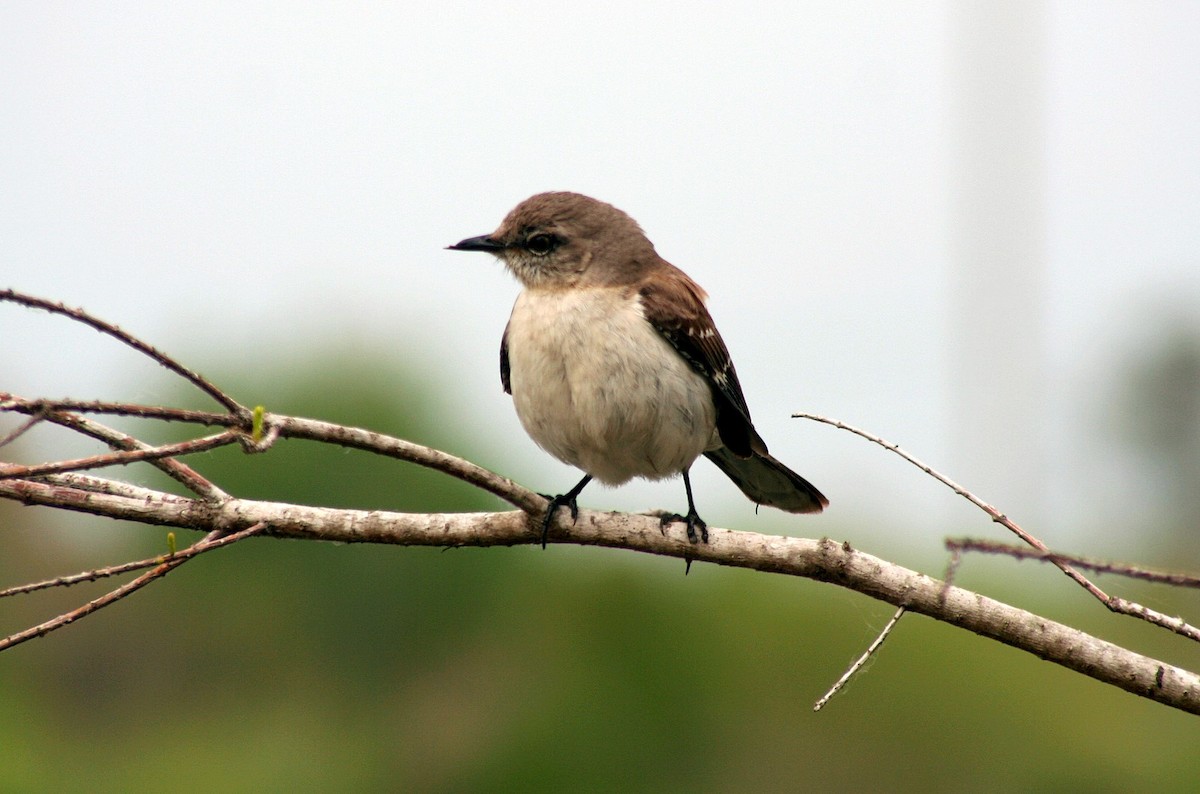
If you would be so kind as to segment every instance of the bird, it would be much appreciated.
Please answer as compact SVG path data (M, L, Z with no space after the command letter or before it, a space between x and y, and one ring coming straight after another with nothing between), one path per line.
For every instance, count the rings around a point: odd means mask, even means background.
M662 514L662 526L683 521L689 542L708 541L708 527L696 510L688 471L701 454L708 458L753 502L794 513L819 513L829 504L821 491L772 456L753 424L730 354L707 309L705 291L684 272L662 258L637 222L615 206L575 192L544 192L528 198L511 210L494 232L446 246L448 250L485 252L497 256L521 285L500 345L500 377L503 390L511 396L521 425L536 444L556 458L584 472L583 478L567 492L550 498L540 529L543 549L556 511L565 506L576 521L580 493L594 479L614 487L637 477L656 480L682 475L688 504L688 514Z

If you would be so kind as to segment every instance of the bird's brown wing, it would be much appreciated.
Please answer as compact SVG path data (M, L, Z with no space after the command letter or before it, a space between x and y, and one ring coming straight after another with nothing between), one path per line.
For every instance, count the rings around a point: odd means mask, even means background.
M710 386L716 408L718 433L723 444L738 457L749 458L755 453L767 454L767 447L752 425L749 410L728 351L704 303L706 295L702 289L684 273L671 265L663 263L667 268L656 270L655 277L640 283L638 292L643 312L649 322Z

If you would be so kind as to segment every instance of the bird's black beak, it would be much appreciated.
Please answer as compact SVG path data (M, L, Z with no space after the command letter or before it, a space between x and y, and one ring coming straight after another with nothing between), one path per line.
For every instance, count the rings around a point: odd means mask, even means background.
M465 239L453 245L447 246L447 250L472 251L482 251L497 254L507 247L503 244L498 242L489 236L485 235Z

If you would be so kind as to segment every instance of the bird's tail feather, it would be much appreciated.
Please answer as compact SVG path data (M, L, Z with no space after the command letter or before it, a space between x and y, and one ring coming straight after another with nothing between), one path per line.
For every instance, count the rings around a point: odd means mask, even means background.
M704 454L731 479L748 498L759 504L770 506L793 513L820 513L829 501L811 484L770 455L754 453L750 458L740 458L725 447Z

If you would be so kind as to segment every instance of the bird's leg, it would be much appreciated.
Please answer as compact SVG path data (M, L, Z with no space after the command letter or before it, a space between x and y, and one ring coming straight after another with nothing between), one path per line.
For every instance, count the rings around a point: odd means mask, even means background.
M661 517L661 523L665 526L668 522L681 521L686 523L686 527L688 539L693 543L697 542L696 530L699 529L701 542L707 543L709 539L706 523L702 520L695 509L688 471L685 469L682 473L686 491L689 509L686 517L678 514L668 514Z
M541 495L550 501L541 526L541 546L546 549L548 532L556 509L561 506L568 506L573 522L578 516L577 497L592 479L592 474L584 476L578 484L566 493L552 497L545 494Z

